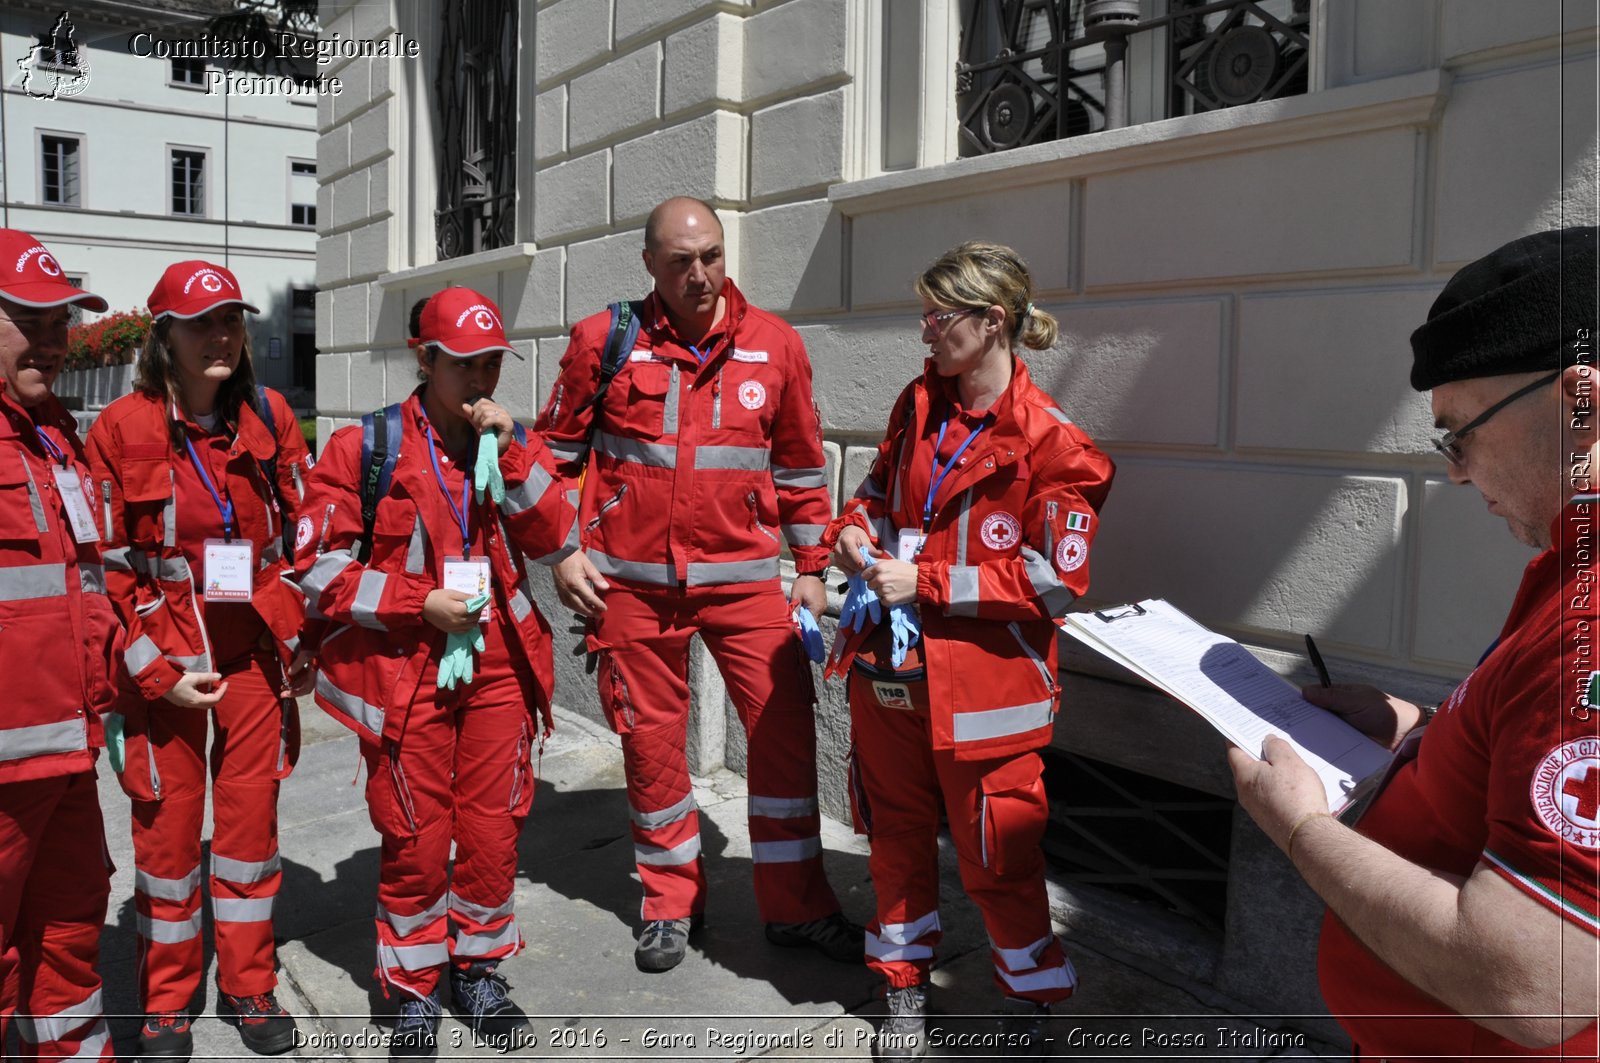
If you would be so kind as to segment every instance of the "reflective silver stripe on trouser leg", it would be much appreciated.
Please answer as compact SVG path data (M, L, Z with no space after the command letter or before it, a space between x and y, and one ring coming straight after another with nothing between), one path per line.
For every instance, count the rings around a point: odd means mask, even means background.
M17 1014L16 1019L19 1033L24 1041L35 1046L47 1042L63 1041L71 1032L87 1023L101 1018L103 1012L102 991L98 987L81 1001L49 1014Z

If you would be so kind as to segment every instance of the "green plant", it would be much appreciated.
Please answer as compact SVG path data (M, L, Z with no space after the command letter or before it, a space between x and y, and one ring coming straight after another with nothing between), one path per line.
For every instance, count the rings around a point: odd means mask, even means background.
M131 363L151 329L151 315L145 310L130 310L112 313L93 322L71 326L68 335L68 355L65 367L69 370Z

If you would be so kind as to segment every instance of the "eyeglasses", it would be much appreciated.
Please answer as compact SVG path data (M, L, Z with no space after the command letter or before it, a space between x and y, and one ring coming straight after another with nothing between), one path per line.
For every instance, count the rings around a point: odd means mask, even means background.
M1560 377L1564 370L1557 370L1516 391L1490 406L1460 429L1448 432L1433 441L1435 448L1453 464L1458 464L1465 458L1460 443L1468 434L1485 424L1499 411L1521 398L1534 392Z
M941 312L931 310L920 316L918 320L922 328L938 332L942 323L964 315L978 312L970 307L956 310Z

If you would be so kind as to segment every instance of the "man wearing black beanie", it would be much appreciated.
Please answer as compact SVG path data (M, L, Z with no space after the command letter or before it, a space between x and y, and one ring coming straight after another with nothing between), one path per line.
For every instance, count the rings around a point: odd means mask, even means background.
M1355 1042L1357 1059L1595 1057L1600 918L1600 599L1595 552L1600 548L1600 436L1595 419L1597 291L1596 228L1571 228L1521 237L1462 269L1449 281L1413 337L1412 386L1428 391L1452 483L1474 485L1519 540L1541 551L1529 565L1499 638L1436 714L1367 686L1306 687L1305 696L1397 751L1394 769L1354 829L1329 816L1321 782L1286 742L1269 736L1259 759L1237 748L1228 751L1240 802L1328 905L1318 955L1324 1000Z

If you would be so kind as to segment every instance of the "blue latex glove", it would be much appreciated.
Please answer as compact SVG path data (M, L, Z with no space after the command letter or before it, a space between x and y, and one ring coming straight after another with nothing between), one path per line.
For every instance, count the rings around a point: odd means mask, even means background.
M850 576L840 615L840 626L858 632L864 630L868 618L875 624L881 620L882 606L876 594L866 584L863 572ZM870 568L876 560L871 554L869 548L862 546L859 551L865 567Z
M921 637L920 625L915 612L909 605L902 604L891 607L890 614L892 641L892 666L897 669L904 663L909 649Z
M477 502L483 503L486 488L493 501L498 506L505 498L505 485L499 465L498 437L492 429L484 432L480 437L474 473L474 489Z
M799 632L803 646L810 660L815 663L822 663L826 655L823 637L815 618L807 607L800 605L796 607L792 618Z
M108 758L113 771L120 774L125 768L124 716L119 713L107 713L103 720Z
M447 633L446 648L441 658L436 686L445 689L455 689L457 682L471 684L474 673L473 650L482 653L485 647L481 626L475 624L470 631L459 633L453 632ZM468 612L474 612L484 607L489 599L488 594L480 594L463 603Z

